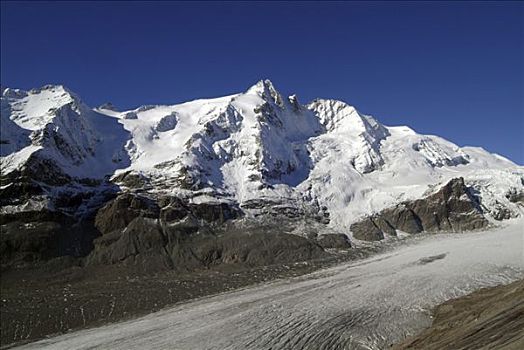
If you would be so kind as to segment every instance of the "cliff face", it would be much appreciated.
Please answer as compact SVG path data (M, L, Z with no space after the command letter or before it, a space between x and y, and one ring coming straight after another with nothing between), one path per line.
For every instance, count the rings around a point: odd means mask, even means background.
M463 178L457 178L450 181L435 193L419 200L407 201L368 217L352 225L351 230L355 238L365 240L379 240L384 239L384 234L396 235L398 230L406 233L413 234L424 232L460 232L479 229L489 226L489 222L484 216L478 199L470 188L466 187Z

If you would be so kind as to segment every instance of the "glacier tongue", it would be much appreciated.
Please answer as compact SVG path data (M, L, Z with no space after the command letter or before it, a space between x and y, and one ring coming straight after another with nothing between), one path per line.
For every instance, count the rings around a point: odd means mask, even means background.
M35 159L52 163L71 179L118 179L130 172L148 179L148 193L152 195L160 193L184 196L196 201L215 200L236 201L249 215L256 202L279 203L302 210L309 208L321 215L330 214L330 226L347 233L350 224L365 214L376 212L405 200L416 199L452 178L462 177L477 190L488 212L495 211L501 206L509 208L514 215L521 215L521 206L508 202L507 194L523 192L524 169L506 159L477 148L457 146L437 136L420 135L407 127L386 127L372 117L360 114L355 108L341 101L318 99L302 106L296 96L283 97L269 80L262 80L242 93L218 98L197 100L177 105L152 105L121 112L108 104L91 110L74 94L62 86L47 86L29 91L2 89L1 163L3 176L22 169Z

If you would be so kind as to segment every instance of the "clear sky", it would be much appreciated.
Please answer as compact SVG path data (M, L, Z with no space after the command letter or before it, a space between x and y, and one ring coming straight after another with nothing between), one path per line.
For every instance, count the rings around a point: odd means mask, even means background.
M385 125L409 125L418 132L442 136L460 145L481 146L524 165L524 2L345 2L265 2L249 3L227 2L216 3L118 2L1 2L1 83L6 86L27 89L51 83L65 85L77 93L92 107L110 101L121 109L136 107L143 104L172 104L203 97L213 97L243 91L262 78L269 78L283 94L297 93L302 103L320 97L341 99L357 107L361 112L373 115Z

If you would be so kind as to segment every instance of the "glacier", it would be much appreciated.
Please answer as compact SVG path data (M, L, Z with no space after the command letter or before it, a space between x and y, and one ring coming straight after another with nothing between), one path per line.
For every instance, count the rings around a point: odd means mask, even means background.
M522 219L511 219L499 229L462 235L441 234L420 236L404 242L403 246L388 252L355 262L346 263L304 276L272 282L179 304L140 318L56 336L15 348L27 349L185 349L385 349L408 336L415 334L431 324L431 309L444 301L462 296L480 288L509 283L524 277Z

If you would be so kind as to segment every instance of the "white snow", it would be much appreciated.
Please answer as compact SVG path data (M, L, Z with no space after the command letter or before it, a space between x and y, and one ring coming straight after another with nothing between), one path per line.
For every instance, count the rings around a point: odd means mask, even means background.
M1 153L0 163L3 172L8 173L21 167L32 154L37 153L44 158L54 160L65 173L80 178L101 178L105 175L113 172L120 167L130 166L128 156L124 151L123 146L129 136L116 119L108 118L90 109L75 95L61 86L47 86L27 92L16 90L4 89L2 97L2 119L9 118L20 130L18 134L27 135L31 140L25 144L22 148L8 154ZM2 122L2 129L6 128Z
M27 92L5 88L2 99L2 140L7 139L9 143L3 143L0 164L5 173L21 168L33 153L54 160L66 173L75 177L102 178L130 170L151 178L155 190L192 197L204 193L214 201L218 197L243 203L255 199L286 202L305 207L313 203L327 207L333 229L347 233L350 224L362 216L409 199L417 198L455 177L462 177L484 197L482 203L488 212L493 212L502 204L515 216L522 215L522 207L508 201L504 195L511 190L524 191L524 168L502 157L474 147L460 147L437 136L421 135L406 126L386 127L372 117L360 114L355 108L341 101L319 99L302 106L296 96L283 97L268 80L262 80L243 93L219 98L198 100L171 106L153 105L120 112L106 106L91 110L75 95L61 86L49 86ZM189 190L180 188L180 179L191 177L194 188ZM45 133L57 136L44 138Z
M96 328L74 332L22 346L17 349L189 349L287 349L291 348L310 349L382 349L430 325L430 308L447 300L465 295L483 287L509 283L524 277L524 220L506 221L506 226L492 231L463 234L422 235L406 241L407 245L403 245L389 252L363 260L344 264L305 276L266 284L192 301L137 319Z
M9 91L5 91L3 95L8 98L12 96L11 111L10 119L14 121L21 127L28 130L37 130L43 127L54 119L54 111L61 106L74 102L77 97L72 93L62 86L53 86L49 85L39 89L35 89L28 92L15 91L22 94L22 98L16 98L19 96L10 94Z

